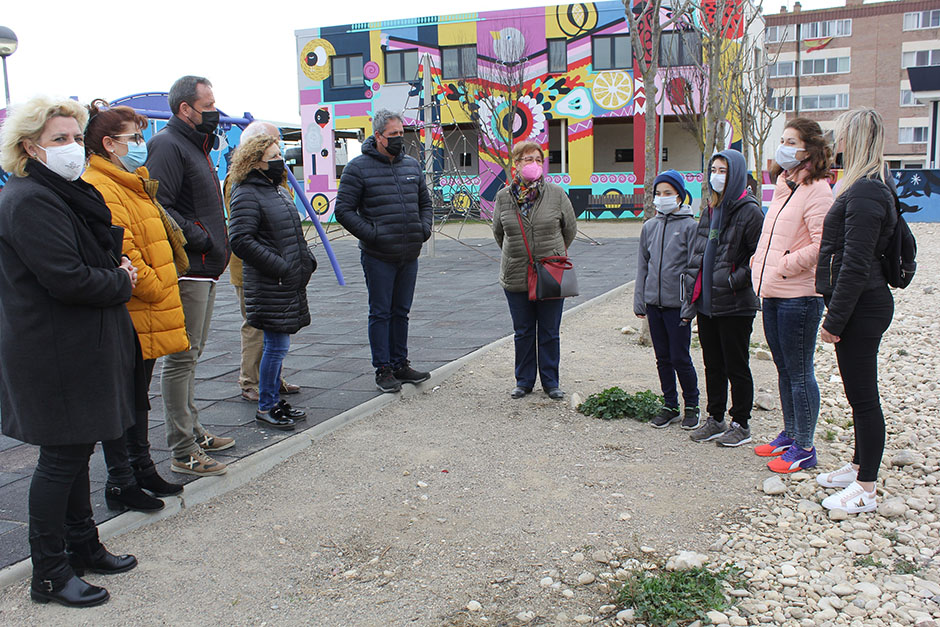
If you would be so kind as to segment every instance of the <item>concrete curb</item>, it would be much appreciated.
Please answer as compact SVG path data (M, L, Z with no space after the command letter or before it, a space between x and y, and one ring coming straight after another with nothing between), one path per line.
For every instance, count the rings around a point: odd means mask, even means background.
M164 498L165 507L157 513L126 512L98 525L99 535L103 541L122 535L138 528L176 515L186 508L201 504L246 484L308 447L315 441L344 426L371 415L403 398L412 397L442 383L468 363L511 341L511 333L433 371L429 380L418 385L404 385L401 394L384 394L359 405L229 465L227 474L216 477L205 477L188 484L180 496ZM0 570L0 589L31 577L31 560L27 559ZM614 297L632 288L635 282L631 281L565 311L563 316L569 316Z

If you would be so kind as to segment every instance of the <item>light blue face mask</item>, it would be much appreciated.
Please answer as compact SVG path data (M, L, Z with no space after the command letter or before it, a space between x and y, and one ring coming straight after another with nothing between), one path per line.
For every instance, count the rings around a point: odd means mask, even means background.
M128 172L135 172L137 168L144 165L148 154L146 142L138 144L126 143L128 151L126 155L117 157Z

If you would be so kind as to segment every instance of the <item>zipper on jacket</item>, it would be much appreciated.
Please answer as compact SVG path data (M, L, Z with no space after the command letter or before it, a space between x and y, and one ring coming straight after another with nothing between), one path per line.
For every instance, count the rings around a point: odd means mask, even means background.
M834 258L834 254L830 254L829 271L829 286L832 287L833 285L833 270Z
M767 259L771 249L772 240L777 220L782 212L783 207L781 207L774 219L769 236L761 271L761 275L756 294L760 299L760 292L765 272Z
M662 232L660 253L658 285L658 303L661 308L663 306L662 291L662 282L664 250L665 241L665 237L669 219L667 214L664 218L664 223Z

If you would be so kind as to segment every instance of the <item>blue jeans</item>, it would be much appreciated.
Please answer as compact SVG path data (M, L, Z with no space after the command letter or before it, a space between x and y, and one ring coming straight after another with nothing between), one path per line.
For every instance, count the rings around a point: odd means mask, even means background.
M395 368L403 366L408 357L407 349L409 313L412 305L417 276L418 260L399 263L392 263L381 260L361 252L361 262L368 291L369 307L368 332L372 356L372 364L377 370L387 366Z
M784 420L786 435L795 440L798 445L806 449L813 448L814 435L820 407L820 394L814 371L814 356L818 330L824 307L823 299L819 297L799 297L795 298L764 298L762 305L763 329L778 372L778 384Z
M280 400L281 367L284 359L290 347L290 335L286 333L273 332L264 330L263 350L259 368L259 410L268 411L277 405Z
M697 375L690 355L691 323L681 325L680 308L662 308L647 304L647 316L665 407L679 409L676 381L677 376L682 389L684 407L697 407L699 403L699 395Z
M536 375L536 364L541 385L546 390L559 387L560 338L560 325L563 309L564 299L558 299L539 301L529 301L527 292L510 292L505 291L514 328L515 358L515 376L517 386L531 390L534 386Z

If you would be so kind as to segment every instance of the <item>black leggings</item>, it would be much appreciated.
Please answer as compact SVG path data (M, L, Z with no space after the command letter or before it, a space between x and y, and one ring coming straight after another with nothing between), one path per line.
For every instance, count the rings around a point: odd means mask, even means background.
M884 286L863 292L835 347L838 364L847 399L852 407L855 437L855 451L852 463L859 464L858 481L876 481L885 446L885 421L880 402L877 359L880 342L893 317L894 307L893 298L888 287Z

